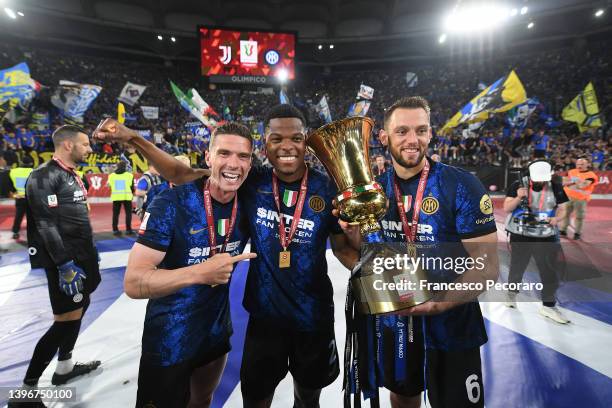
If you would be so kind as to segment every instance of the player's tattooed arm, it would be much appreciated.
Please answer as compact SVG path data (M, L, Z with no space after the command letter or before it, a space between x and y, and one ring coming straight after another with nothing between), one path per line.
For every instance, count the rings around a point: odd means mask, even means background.
M93 137L95 140L116 142L130 144L140 152L147 160L151 162L165 179L176 185L184 184L202 177L210 176L210 171L206 169L194 169L173 158L174 157L160 149L133 130L111 118L107 118L102 120L94 132Z
M339 234L330 234L330 242L332 250L337 259L349 270L353 270L359 259L360 255L358 251L352 247L347 236L343 233Z

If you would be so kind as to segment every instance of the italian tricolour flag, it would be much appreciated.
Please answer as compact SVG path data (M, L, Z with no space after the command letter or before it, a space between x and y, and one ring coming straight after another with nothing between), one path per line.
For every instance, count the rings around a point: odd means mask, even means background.
M402 201L404 209L405 212L409 212L412 202L412 195L402 195Z
M229 219L221 219L217 221L217 232L220 236L224 236L227 234L229 227Z
M284 203L286 207L291 207L295 205L297 201L298 193L298 192L286 189L284 190L283 199L283 203Z

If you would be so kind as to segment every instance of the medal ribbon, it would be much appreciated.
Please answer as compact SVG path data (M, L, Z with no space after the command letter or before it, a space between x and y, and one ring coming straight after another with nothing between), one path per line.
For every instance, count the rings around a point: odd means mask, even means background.
M53 157L53 160L64 170L68 172L74 176L77 182L83 193L85 200L87 199L87 191L85 187L83 182L76 172L66 164L60 159L56 157Z
M217 253L216 246L217 246L216 239L215 223L212 204L211 194L209 189L210 179L208 179L204 187L203 191L205 208L206 218L208 228L210 245L210 252L213 257ZM226 237L223 245L220 252L224 252L227 245L233 232L235 226L237 211L237 192L234 197L232 211L229 223L229 228L226 233Z
M300 190L295 211L294 210L293 220L288 237L285 230L284 218L281 213L279 189L277 176L275 172L273 172L272 179L272 183L274 198L278 212L279 218L279 230L280 242L284 252L286 250L294 236L298 226L304 205L307 192L308 166L306 169L301 182Z
M429 161L426 159L425 165L422 170L417 189L416 198L413 209L412 224L409 226L401 196L401 192L397 180L397 176L393 179L395 196L399 213L401 219L404 232L407 242L414 242L416 238L419 215L420 215L420 208L423 200L423 196L427 181L430 168Z

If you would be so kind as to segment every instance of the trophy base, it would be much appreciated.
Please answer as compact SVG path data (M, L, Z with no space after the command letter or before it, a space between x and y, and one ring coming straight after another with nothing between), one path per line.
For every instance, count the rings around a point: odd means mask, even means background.
M372 315L395 312L412 307L426 302L432 298L431 292L419 288L420 284L425 278L426 272L420 269L413 273L399 273L396 271L386 271L380 274L371 274L364 276L357 275L351 278L351 282L352 288L356 296L356 300L359 311L363 314Z

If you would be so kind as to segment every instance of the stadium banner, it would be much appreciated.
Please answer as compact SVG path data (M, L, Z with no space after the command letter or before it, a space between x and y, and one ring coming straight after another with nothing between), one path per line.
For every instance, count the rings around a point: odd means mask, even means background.
M602 126L599 108L595 91L593 84L589 82L583 91L574 98L562 111L562 118L563 120L576 123L580 132L583 132L589 129L594 129Z
M147 87L147 86L132 83L128 81L124 86L120 94L117 99L121 102L128 104L130 107L137 103L138 99L142 96Z
M18 106L25 110L39 89L41 85L30 77L30 71L28 66L25 61L10 68L0 71L0 112L6 112Z
M94 153L90 153L84 162L78 163L78 167L77 169L83 172L104 173L104 170L111 168L114 170L114 166L121 161L127 160L134 172L142 173L148 170L148 162L141 156L137 153L128 153L124 154L124 159L118 154ZM51 160L53 156L53 151L45 151L43 152L33 151L29 153L34 162L34 169L42 164Z
M598 179L598 183L596 184L592 194L612 194L612 185L610 180L612 179L612 171L602 171L592 170L597 175ZM566 176L568 172L559 172L558 174L562 176Z
M452 129L463 123L471 123L485 121L494 113L506 112L516 106L524 103L527 99L525 90L517 74L512 70L509 74L499 79L476 96L449 120L440 131L440 133L447 133Z
M103 87L95 85L77 83L65 80L60 80L59 85L51 99L52 104L58 108L68 120L78 123L83 123L83 118L85 113L100 93Z
M407 72L406 75L406 81L407 85L409 88L416 87L418 84L418 77L416 73L412 72Z
M146 119L153 120L157 120L159 117L159 107L155 106L141 106L142 114L143 112L143 117Z
M92 173L85 175L85 177L89 185L88 192L88 197L110 197L111 193L110 188L107 184L109 175L104 173Z
M360 85L360 90L358 91L357 98L362 99L371 100L373 97L374 92L374 88L371 87L363 84Z

